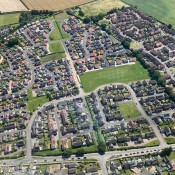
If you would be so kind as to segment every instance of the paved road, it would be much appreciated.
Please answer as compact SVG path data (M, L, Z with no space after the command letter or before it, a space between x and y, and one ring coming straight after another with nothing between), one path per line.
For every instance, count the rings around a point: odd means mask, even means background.
M28 126L26 130L27 133L26 138L27 143L26 152L26 158L23 160L30 160L32 159L31 152L32 148L31 141L31 130L32 124L36 116L38 111L39 111L45 106L52 104L54 104L54 105L60 102L64 102L66 100L68 101L78 97L83 97L90 94L91 93L86 93L82 92L80 96L80 94L76 96L64 98L59 100L55 100L50 102L48 102L42 105L39 109L34 112L29 122ZM162 148L163 148L168 146L165 141L161 134L160 133L157 127L149 116L145 113L136 96L134 91L132 89L128 84L120 83L115 83L110 85L124 85L128 90L131 94L133 100L142 116L147 119L147 120L153 129L153 130L155 133L155 134L160 141L160 146L155 148ZM116 151L118 152L109 152L105 154L105 155L102 160L104 160L104 157L107 159L114 154L117 153L117 154L121 152ZM90 157L99 158L99 154L90 154ZM104 87L108 85L104 85L99 87L94 91L96 94L99 89ZM148 148L149 150L153 150L154 148ZM128 152L131 152L135 150L132 150ZM103 171L105 171L104 169Z

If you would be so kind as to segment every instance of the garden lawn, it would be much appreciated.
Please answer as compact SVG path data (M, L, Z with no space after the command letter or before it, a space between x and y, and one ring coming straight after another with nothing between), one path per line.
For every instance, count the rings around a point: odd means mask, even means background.
M27 110L31 111L35 111L39 106L49 101L49 100L46 96L38 97L33 97L32 95L32 91L28 90L27 93L27 99L28 97L27 106Z
M119 103L119 108L121 113L125 120L126 119L131 118L135 118L139 116L141 116L141 115L136 106L134 103L135 102L119 102L118 105Z
M175 138L171 137L167 137L166 139L165 137L165 141L168 143L166 144L175 144Z
M160 141L158 140L155 140L151 141L143 146L147 147L151 147L158 146L160 145Z
M56 53L50 54L46 56L42 57L41 58L42 63L44 63L50 61L55 61L53 60L64 58L66 56L64 52L62 53Z
M60 41L56 41L58 42L49 43L49 49L51 53L55 53L59 52L60 53L64 53L64 50L62 45Z
M130 5L136 6L143 11L149 15L153 16L154 17L160 21L167 24L172 24L175 29L175 1L173 0L121 0L124 2Z
M16 24L20 21L19 20L20 13L14 13L10 14L1 14L0 17L0 26L2 26L12 24Z
M99 70L85 73L82 75L80 75L81 82L83 86L85 92L89 92L94 90L95 89L99 86L106 84L118 82L129 83L129 82L141 80L149 78L147 70L143 68L139 62L135 62L137 63L131 65L127 65L116 67L106 68L102 70Z

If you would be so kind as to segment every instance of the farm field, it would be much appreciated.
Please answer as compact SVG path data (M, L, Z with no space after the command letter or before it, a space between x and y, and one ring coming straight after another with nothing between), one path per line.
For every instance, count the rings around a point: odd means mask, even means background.
M128 83L130 82L149 78L147 70L143 68L139 62L135 62L137 63L131 65L127 65L116 67L108 68L101 70L84 73L83 75L80 75L81 82L83 86L85 92L89 92L95 89L99 86L106 84L118 82Z
M142 10L149 15L153 16L154 17L160 21L165 23L168 24L172 24L175 29L175 0L141 0L121 0L129 5L138 6L136 7Z
M62 45L60 41L56 41L58 42L49 43L49 49L51 53L56 53L57 52L64 53L64 50Z
M1 13L8 12L13 12L22 11L26 11L28 10L23 4L20 0L0 0L0 11Z
M58 10L62 10L68 8L69 8L83 4L93 1L91 0L65 0L67 1L63 0L58 0L60 1L56 0L22 0L25 5L31 10L56 10L54 11Z
M80 6L82 11L85 13L85 16L94 16L99 14L100 13L104 13L109 11L110 10L114 8L120 8L124 6L128 6L125 3L120 0L100 0L84 5Z
M20 13L14 13L12 14L1 14L0 17L0 26L8 25L11 24L17 24L19 20Z
M135 118L141 116L141 115L136 106L134 103L135 102L120 102L119 105L120 111L124 118L125 119Z

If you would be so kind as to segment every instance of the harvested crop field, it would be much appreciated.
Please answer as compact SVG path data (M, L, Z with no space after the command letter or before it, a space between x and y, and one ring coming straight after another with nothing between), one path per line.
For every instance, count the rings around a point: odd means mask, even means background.
M10 12L27 11L28 10L23 4L20 0L0 0L0 11L1 13Z
M69 8L83 4L93 1L91 0L22 0L27 7L31 10L33 9L34 10L62 10L68 8Z

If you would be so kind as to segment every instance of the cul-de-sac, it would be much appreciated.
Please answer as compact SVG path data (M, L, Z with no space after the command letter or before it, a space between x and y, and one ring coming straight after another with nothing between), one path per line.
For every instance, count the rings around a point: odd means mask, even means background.
M0 0L0 175L175 175L175 10L175 0L52 0Z

